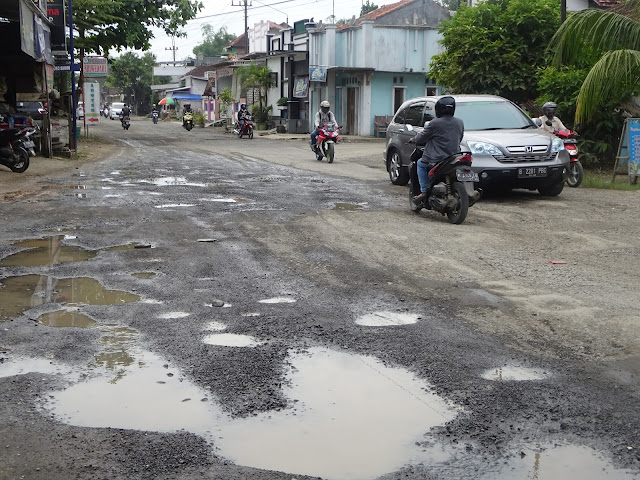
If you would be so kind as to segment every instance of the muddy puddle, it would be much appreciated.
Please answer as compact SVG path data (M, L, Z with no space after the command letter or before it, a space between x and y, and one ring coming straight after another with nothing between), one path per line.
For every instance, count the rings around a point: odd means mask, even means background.
M44 304L53 303L69 306L88 305L118 305L140 301L140 296L123 291L106 289L97 280L86 277L63 278L59 279L45 275L23 275L25 276L9 277L0 281L3 287L0 291L0 320L16 317L30 309Z
M0 260L0 267L24 266L25 267L51 265L73 262L85 261L94 258L101 252L129 250L145 247L147 244L133 243L104 248L97 250L90 250L78 246L66 245L62 242L66 240L75 240L77 237L73 235L55 235L50 237L35 239L28 239L12 243L12 245L26 249L13 254L9 255Z
M415 324L419 321L421 317L415 314L401 313L385 311L381 311L364 315L356 319L355 323L364 326L395 326Z
M247 335L233 334L223 334L220 333L216 334L211 334L206 336L203 341L206 344L217 346L240 347L255 347L260 345L261 343L252 337Z
M321 348L289 353L286 363L284 394L290 406L280 411L272 411L243 419L229 418L222 410L210 392L193 384L174 366L156 354L132 347L132 340L125 335L118 340L128 347L119 349L120 357L114 356L107 362L108 351L103 352L102 363L92 363L92 378L48 395L41 407L60 421L77 426L119 428L169 432L184 430L202 436L215 447L216 453L240 465L344 480L373 478L411 463L445 461L450 455L429 439L429 430L454 418L460 410L433 394L430 386L403 369L387 367L374 358ZM26 373L27 367L17 368L14 364L12 372Z
M355 204L343 203L337 203L333 204L333 209L337 210L346 211L356 211L363 210L366 203Z
M517 365L505 365L487 370L481 375L483 379L494 381L539 381L551 377L551 373L539 368L526 367Z
M637 471L614 468L609 460L599 452L590 448L568 444L560 445L539 445L525 447L518 453L499 470L490 474L479 477L479 480L509 479L520 480L618 480L630 480L639 478Z

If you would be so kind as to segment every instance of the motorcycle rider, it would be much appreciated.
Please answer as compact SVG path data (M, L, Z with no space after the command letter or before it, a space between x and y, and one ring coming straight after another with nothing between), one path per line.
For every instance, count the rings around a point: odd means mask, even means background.
M242 132L245 122L249 119L250 115L250 113L248 112L246 103L242 103L239 110L237 114L238 124L238 128L240 132Z
M314 125L314 131L310 134L311 140L310 144L313 150L315 150L317 145L317 138L320 132L320 130L326 123L331 122L337 123L334 114L330 110L330 104L326 99L320 103L320 110L316 113Z
M120 117L121 123L124 123L124 118L130 116L131 112L131 111L127 104L125 103L122 108L121 112L120 113Z
M460 151L460 146L464 133L464 124L460 118L454 117L455 109L455 99L450 96L444 96L437 101L435 107L436 118L430 121L424 129L408 142L425 146L422 157L417 163L417 170L421 193L413 198L414 203L421 203L428 195L428 174L435 164Z
M193 112L190 104L185 104L183 108L183 127L186 125L185 118L184 118L187 113L191 113L192 114Z
M557 107L557 104L553 102L547 102L542 106L543 116L538 118L542 121L540 128L547 132L552 133L563 131L568 133L571 131L565 127L559 118L555 115ZM551 125L547 125L547 121L551 123Z

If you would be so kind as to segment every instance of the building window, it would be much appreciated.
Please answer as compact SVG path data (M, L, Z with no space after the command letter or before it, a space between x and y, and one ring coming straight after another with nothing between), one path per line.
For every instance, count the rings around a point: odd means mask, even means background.
M426 96L436 96L437 94L437 87L432 87L428 86L427 88L426 86Z
M405 88L401 87L394 87L394 93L393 97L394 101L393 110L395 113L405 101Z

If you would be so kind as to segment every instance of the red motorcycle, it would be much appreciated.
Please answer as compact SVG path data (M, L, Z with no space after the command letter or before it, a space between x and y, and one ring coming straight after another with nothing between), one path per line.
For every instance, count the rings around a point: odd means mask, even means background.
M578 158L579 152L576 139L575 138L578 134L573 131L566 132L564 131L553 132L555 135L563 140L565 148L569 154L570 158L570 161L566 183L570 187L576 188L582 183L584 175L584 170Z
M242 127L238 125L234 131L238 136L240 138L246 136L251 139L253 138L253 122L251 118L246 118Z
M327 122L320 130L317 139L316 144L311 146L312 151L316 154L316 158L319 162L326 156L328 163L333 163L335 153L334 149L339 137L339 126L334 122Z

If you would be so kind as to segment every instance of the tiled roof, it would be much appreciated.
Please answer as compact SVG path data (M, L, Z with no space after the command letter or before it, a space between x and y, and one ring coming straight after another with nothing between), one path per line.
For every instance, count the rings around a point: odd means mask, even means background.
M244 33L234 39L229 45L230 47L234 47L235 46L240 45L244 46L245 39L246 37L246 33Z
M375 20L396 10L417 0L402 0L398 2L380 7L356 19L354 25L361 25L361 19ZM344 24L338 26L338 30L342 30L352 26L351 22Z
M196 67L189 71L184 75L182 76L187 76L200 77L200 78L204 77L205 72L212 71L213 71L217 68L213 65L203 65Z

